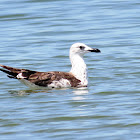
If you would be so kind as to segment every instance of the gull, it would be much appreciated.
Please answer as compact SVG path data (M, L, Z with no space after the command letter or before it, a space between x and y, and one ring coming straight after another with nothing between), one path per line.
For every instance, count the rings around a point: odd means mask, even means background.
M54 71L45 72L31 71L33 70L15 68L3 65L0 64L1 68L0 67L0 71L2 71L7 74L8 77L20 80L20 81L31 89L39 89L46 88L50 89L57 88L69 88L73 87L74 88L83 87L87 87L88 83L87 71L87 67L85 63L83 58L84 54L88 53L89 52L93 52L97 53L101 52L99 49L95 48L91 48L88 46L82 43L74 43L70 48L70 50L69 55L72 67L71 68L70 72Z

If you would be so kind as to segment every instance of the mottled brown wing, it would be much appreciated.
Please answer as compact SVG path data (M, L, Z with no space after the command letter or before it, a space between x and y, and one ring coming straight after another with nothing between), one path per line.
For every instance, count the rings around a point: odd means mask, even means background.
M27 79L29 81L35 84L35 85L42 86L46 87L48 84L51 84L53 77L53 75L51 73L47 72L37 72L35 73L30 75Z
M45 87L52 83L54 81L58 81L62 79L66 79L69 80L70 83L72 87L76 87L81 81L76 78L71 74L66 72L59 72L56 71L52 72L37 72L33 74L31 74L27 80L39 86L45 86Z

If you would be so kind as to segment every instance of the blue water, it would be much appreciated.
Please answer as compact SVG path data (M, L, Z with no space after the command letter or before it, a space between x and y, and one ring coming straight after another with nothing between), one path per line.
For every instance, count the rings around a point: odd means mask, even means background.
M0 3L1 10L0 15L0 64L21 68L25 68L40 71L69 71L71 67L69 59L69 49L72 44L78 42L84 43L91 47L100 49L103 53L99 54L91 53L85 56L85 60L88 67L89 77L89 86L85 89L77 89L47 90L48 91L37 90L33 91L23 85L18 81L14 79L9 79L0 71L0 140L11 140L24 139L29 140L33 138L35 140L84 140L133 140L139 140L140 136L140 91L139 87L140 83L140 67L139 63L140 57L140 35L139 31L140 17L140 2L137 0L129 1L131 0L85 0L73 0L69 1L65 0L17 0L13 1L9 0L1 0Z

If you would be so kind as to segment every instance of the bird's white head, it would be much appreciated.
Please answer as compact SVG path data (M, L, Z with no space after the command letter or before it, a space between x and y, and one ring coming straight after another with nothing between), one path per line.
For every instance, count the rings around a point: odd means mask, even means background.
M70 54L72 55L73 54L77 54L81 56L82 56L86 53L90 52L94 52L99 53L100 51L100 50L95 48L91 48L88 46L82 43L76 43L72 45L70 49Z

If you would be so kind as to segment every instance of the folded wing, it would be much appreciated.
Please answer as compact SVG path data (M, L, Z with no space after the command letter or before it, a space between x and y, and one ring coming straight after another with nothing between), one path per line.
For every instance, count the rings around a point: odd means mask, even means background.
M0 69L2 71L8 74L6 75L10 78L20 79L24 79L28 81L33 84L38 85L36 86L48 87L49 85L58 84L59 86L65 84L66 82L72 87L77 87L81 81L79 80L70 73L68 72L60 72L56 71L50 72L39 72L26 69L20 69L7 66L3 65L0 65L3 69Z

